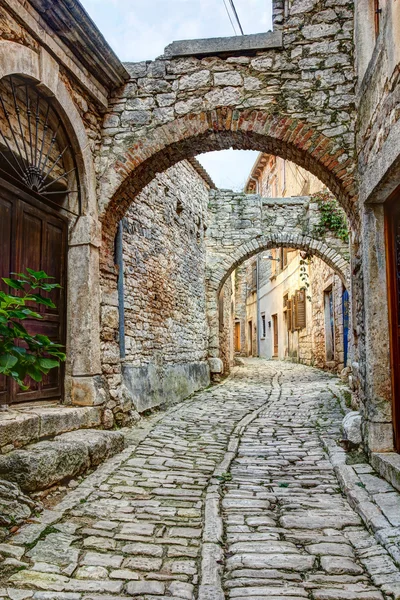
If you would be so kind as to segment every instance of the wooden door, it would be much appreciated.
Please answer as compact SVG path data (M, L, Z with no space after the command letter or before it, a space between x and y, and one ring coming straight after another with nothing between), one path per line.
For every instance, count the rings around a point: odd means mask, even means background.
M278 318L277 314L273 315L272 314L273 330L273 356L276 357L278 356L279 347L278 346Z
M253 332L252 321L249 321L248 326L248 346L249 350L248 354L249 356L253 356Z
M240 352L241 348L241 331L240 322L235 322L235 352Z
M391 360L392 386L393 410L393 420L395 444L396 451L400 452L400 189L387 203L385 213L386 219L386 242L388 277L388 293L389 315Z
M50 295L57 308L53 310L42 305L39 311L43 319L25 321L24 326L33 334L39 333L46 335L54 341L65 344L66 310L67 222L52 209L47 207L37 198L19 190L7 182L0 180L0 277L7 277L13 272L24 272L27 267L37 270L43 270L61 284L62 289L54 290ZM63 368L51 370L39 384L28 378L29 390L23 391L12 381L0 376L0 403L5 404L60 398L62 394ZM0 289L8 292L7 286L1 281Z

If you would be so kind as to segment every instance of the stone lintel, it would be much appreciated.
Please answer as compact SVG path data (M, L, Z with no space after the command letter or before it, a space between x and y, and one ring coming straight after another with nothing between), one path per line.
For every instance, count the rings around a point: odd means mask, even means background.
M263 206L276 206L276 205L280 206L301 205L307 204L311 201L309 196L292 196L294 197L280 198L268 198L262 197L261 200Z
M212 38L206 39L184 40L174 41L165 48L164 53L167 58L183 57L184 56L229 54L240 53L249 53L269 49L282 48L283 46L281 31L270 32L238 36Z

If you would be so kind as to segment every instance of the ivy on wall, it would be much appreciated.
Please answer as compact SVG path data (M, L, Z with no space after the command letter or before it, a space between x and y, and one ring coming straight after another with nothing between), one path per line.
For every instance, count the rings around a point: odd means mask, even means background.
M347 243L349 240L349 233L347 219L344 212L333 195L328 191L321 191L311 195L311 201L315 202L318 204L320 215L320 221L314 228L314 235L317 237L323 237L327 231L334 233L338 238Z
M309 278L308 267L312 262L313 257L310 253L306 252L300 252L300 278L302 282L301 289L305 289L307 300L311 301L312 299L310 295L310 287Z

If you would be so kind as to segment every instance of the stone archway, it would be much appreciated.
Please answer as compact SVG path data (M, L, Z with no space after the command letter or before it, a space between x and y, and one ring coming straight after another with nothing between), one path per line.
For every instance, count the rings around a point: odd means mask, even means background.
M0 41L0 78L15 75L25 78L38 88L43 95L51 98L62 120L73 150L79 175L81 190L82 213L78 218L70 219L68 232L67 337L66 341L67 355L65 386L65 397L74 404L95 405L102 393L99 377L101 373L100 359L99 300L99 249L101 241L97 212L95 172L90 142L78 111L64 82L57 62L43 48L37 53L23 45L10 41Z
M282 247L304 251L318 257L334 270L349 290L351 286L350 275L350 264L348 259L326 243L310 236L286 232L266 235L257 237L242 244L228 257L222 257L219 264L214 262L212 270L207 271L207 310L209 329L209 352L210 358L219 358L219 321L218 298L220 292L229 275L239 266L248 259L257 254L272 248Z
M112 252L113 241L118 221L122 218L134 198L155 176L181 160L205 152L230 148L256 150L280 156L305 168L318 177L335 195L346 213L353 228L358 229L356 202L357 185L354 176L354 164L344 148L339 147L336 139L325 136L309 123L281 114L275 114L261 110L242 110L229 107L221 107L211 111L188 115L156 128L138 140L122 154L118 158L104 177L100 177L100 217L103 223L103 237L104 245L102 259L105 267Z

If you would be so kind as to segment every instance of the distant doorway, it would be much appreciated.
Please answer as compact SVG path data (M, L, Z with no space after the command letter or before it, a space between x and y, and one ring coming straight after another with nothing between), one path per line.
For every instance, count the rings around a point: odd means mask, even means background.
M235 322L235 333L234 342L235 352L240 352L241 350L241 329L240 322Z
M272 314L273 334L273 357L278 357L279 353L279 344L278 339L279 341L278 326L278 315L277 314L273 315Z
M325 336L326 358L328 362L334 360L335 343L334 332L334 322L333 299L333 292L331 287L324 291L324 304L325 326Z
M253 328L252 321L249 321L248 324L248 354L249 356L253 356Z

